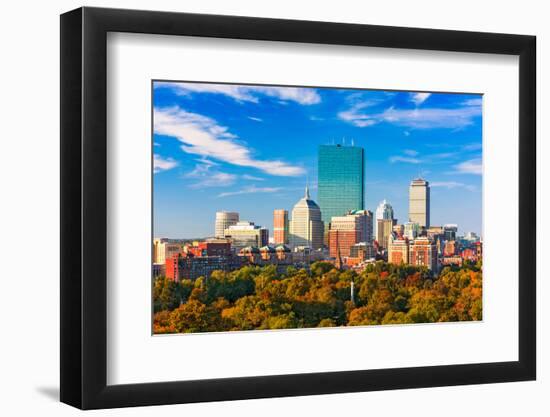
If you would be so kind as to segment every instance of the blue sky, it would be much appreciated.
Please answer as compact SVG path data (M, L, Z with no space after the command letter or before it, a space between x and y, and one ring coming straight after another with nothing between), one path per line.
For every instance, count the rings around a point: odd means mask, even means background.
M225 84L155 82L153 91L154 115L154 235L175 238L207 237L213 235L215 212L221 210L238 211L242 220L248 220L269 228L271 234L273 209L289 209L303 196L305 184L309 182L312 198L316 200L317 150L319 144L341 143L363 147L365 151L365 207L374 211L381 200L387 199L400 223L408 220L408 185L414 177L422 176L431 183L431 225L458 223L460 232L474 231L481 234L482 177L481 172L482 138L481 95L467 94L425 93L346 89L278 87Z

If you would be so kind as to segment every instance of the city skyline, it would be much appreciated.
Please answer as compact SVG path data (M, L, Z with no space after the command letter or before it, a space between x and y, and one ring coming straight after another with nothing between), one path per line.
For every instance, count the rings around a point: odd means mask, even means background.
M188 83L155 83L154 94L154 235L175 238L195 238L213 236L215 213L222 210L238 212L241 220L251 221L268 229L273 237L273 209L282 209L290 211L308 183L314 201L318 202L316 165L319 146L335 143L364 148L364 208L374 212L384 198L392 205L399 224L408 221L409 184L414 177L422 176L431 183L431 225L458 223L461 234L471 231L481 234L481 96L475 95L311 88L296 88Z

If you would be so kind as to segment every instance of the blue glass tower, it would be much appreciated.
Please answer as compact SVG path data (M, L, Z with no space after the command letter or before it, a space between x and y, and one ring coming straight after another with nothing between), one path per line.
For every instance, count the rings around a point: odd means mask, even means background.
M332 216L343 216L350 210L364 210L364 151L362 147L335 145L320 145L318 156L318 203L320 207L323 221L327 230Z

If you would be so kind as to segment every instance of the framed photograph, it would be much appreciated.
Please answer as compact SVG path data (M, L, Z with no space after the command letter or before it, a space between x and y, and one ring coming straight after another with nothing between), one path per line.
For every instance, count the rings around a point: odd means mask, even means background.
M61 402L88 409L534 380L536 375L535 37L529 36L242 17L92 8L81 8L61 15Z

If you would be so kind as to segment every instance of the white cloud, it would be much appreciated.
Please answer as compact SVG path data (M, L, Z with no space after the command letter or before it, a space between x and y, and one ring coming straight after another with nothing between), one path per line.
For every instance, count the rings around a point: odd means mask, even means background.
M366 127L383 122L389 123L408 128L419 129L431 129L436 128L457 129L466 127L474 123L474 118L481 115L481 107L474 105L466 105L456 108L430 108L398 109L391 107L380 113L371 113L364 111L364 107L355 105L346 111L338 113L339 118L358 127Z
M393 156L389 158L389 161L392 163L400 162L405 163L417 164L421 163L421 160L416 158L404 156Z
M466 189L470 191L475 191L476 187L472 185L465 184L461 182L449 181L436 182L438 181L434 182L431 182L430 185L432 187L440 187L449 189L462 188Z
M410 100L416 104L418 106L420 105L431 96L431 93L411 93L411 97Z
M272 193L277 192L281 190L281 188L277 187L261 187L251 186L249 187L243 188L237 191L225 192L218 194L218 197L225 197L237 195L256 193Z
M482 98L473 98L475 99L471 99L465 100L463 104L467 106L475 106L479 107L482 106Z
M255 86L224 84L165 82L155 82L155 88L171 88L179 94L184 95L195 93L200 93L221 94L232 98L240 102L249 102L258 103L261 96L268 97L272 97L284 101L291 101L303 105L311 105L321 102L321 98L316 89L312 88L286 87L264 86Z
M461 148L466 151L470 151L481 150L482 148L482 144L480 143L473 143L462 146L464 147Z
M403 151L403 153L409 156L413 156L413 157L418 155L419 154L418 152L414 150L407 149Z
M153 168L154 173L159 173L159 172L168 170L172 169L178 165L178 162L172 158L163 158L159 155L154 153L153 160L154 170Z
M338 118L342 120L350 123L358 127L367 127L376 124L377 122L372 115L360 111L366 106L360 105L354 105L350 110L344 111L338 113Z
M469 174L482 175L482 163L481 159L473 159L471 160L465 161L457 165L455 165L456 173L465 174Z
M184 175L185 178L190 178L196 180L191 184L191 188L212 187L217 187L228 186L234 184L237 178L237 175L211 170L212 167L218 165L207 159L201 159L199 164L196 165L194 170Z
M263 122L263 119L256 117L248 116L248 119L258 122Z
M228 131L227 127L221 126L213 119L194 113L190 113L176 106L162 109L154 108L154 133L175 137L182 143L181 148L185 152L211 158L238 166L253 167L272 175L281 176L296 176L303 175L305 171L302 167L292 165L280 160L262 160L254 158L250 149L236 141L237 137Z
M264 178L254 176L246 174L245 174L240 177L246 180L257 181L264 181Z
M474 117L482 115L478 107L470 106L451 109L445 108L429 108L415 109L411 110L390 108L379 115L379 120L402 126L419 129L446 128L451 129L462 128L473 124Z

